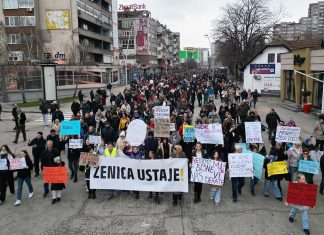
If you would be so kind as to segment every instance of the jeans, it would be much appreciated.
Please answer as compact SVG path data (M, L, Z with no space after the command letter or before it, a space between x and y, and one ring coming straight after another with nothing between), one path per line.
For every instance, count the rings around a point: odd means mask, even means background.
M214 187L213 189L212 187L210 192L211 198L213 198L215 204L219 204L220 203L221 193L221 188L218 188Z
M302 217L303 229L309 229L308 213L308 209L301 209ZM290 210L290 215L288 215L292 218L294 218L296 216L297 212L299 212L300 209L295 208L297 207L292 207L291 212Z
M46 125L47 127L48 123L48 114L42 114L43 118L44 125Z
M118 191L117 190L109 189L107 190L108 198L110 198L114 196L114 192L115 193L117 194Z
M256 185L259 181L260 180L256 177L252 178L251 177L250 184L251 193L254 193L255 191L255 187Z
M79 159L72 159L72 157L70 157L70 153L68 153L68 166L72 174L73 174L77 177L79 166Z
M253 103L254 109L256 106L257 100L255 99L253 99Z
M49 183L44 183L44 191L45 193L49 193Z
M22 196L23 182L25 181L28 187L29 191L29 193L32 193L33 191L33 187L31 183L31 178L30 176L28 177L22 178L18 177L17 179L18 183L17 198L17 200L21 200Z
M297 171L297 167L289 166L290 181L293 182L295 178L294 177L294 176Z
M42 156L36 155L32 156L34 157L34 161L35 171L36 174L39 174L40 169L39 165L41 157Z
M233 199L237 199L238 195L238 190L241 190L245 184L245 179L242 177L233 177L232 179L231 177L232 187L232 195Z
M276 198L280 198L282 197L280 192L280 188L279 190L277 183L277 180L273 180L265 179L264 187L264 191L263 192L265 196L269 196L270 192L269 194L269 191L271 185L274 192Z

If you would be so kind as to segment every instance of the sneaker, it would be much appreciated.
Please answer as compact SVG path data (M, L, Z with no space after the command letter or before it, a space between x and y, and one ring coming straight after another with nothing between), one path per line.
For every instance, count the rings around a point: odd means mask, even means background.
M291 217L289 217L289 222L293 223L294 221L295 220Z
M53 199L51 204L55 204L56 203L56 199Z
M266 195L264 194L265 197L269 197L269 195Z
M21 204L21 200L17 200L14 204L15 206L19 206Z
M303 230L306 235L310 235L310 233L309 229L305 229Z
M46 198L48 196L49 192L46 192L43 194L43 198Z
M32 198L33 196L33 192L29 193L29 198Z

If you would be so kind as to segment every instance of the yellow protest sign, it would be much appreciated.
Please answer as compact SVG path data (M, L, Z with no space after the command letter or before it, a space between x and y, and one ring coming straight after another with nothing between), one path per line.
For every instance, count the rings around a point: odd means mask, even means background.
M268 178L269 177L273 175L277 175L284 174L288 173L287 166L285 161L277 161L279 162L274 162L270 164L267 165L268 174Z

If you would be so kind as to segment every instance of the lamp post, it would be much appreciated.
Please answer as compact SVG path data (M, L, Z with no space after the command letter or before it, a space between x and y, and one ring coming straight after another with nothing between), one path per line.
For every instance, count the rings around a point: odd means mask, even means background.
M126 48L127 52L125 54L125 80L126 86L127 88L128 80L128 72L127 63L129 51L129 43L131 35L132 33L134 37L134 41L135 40L134 29L134 25L132 21L130 29L132 30L129 33L127 42L127 46Z
M212 66L211 64L213 76L214 76L214 56L212 52L212 46L209 35L207 34L203 36L206 37L208 40L210 47L211 54L211 58Z

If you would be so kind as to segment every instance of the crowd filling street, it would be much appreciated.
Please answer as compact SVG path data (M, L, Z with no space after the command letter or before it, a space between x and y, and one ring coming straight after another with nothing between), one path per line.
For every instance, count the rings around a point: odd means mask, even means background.
M295 222L300 221L300 231L308 235L312 233L311 223L308 212L314 209L316 205L307 205L308 201L295 204L287 199L287 181L290 188L297 184L299 188L308 189L307 185L319 184L314 197L318 203L322 202L324 186L324 160L323 156L324 142L324 115L320 115L317 122L311 127L311 136L299 136L290 142L285 140L279 142L277 132L282 126L288 132L299 127L293 119L279 115L274 107L269 109L266 118L262 121L258 111L260 95L256 90L243 90L239 84L228 79L227 75L217 70L212 74L206 68L189 71L172 70L165 74L146 75L131 83L121 92L115 93L109 83L106 89L99 89L84 95L81 89L71 105L70 116L61 110L61 105L58 101L42 102L38 111L43 120L43 124L26 130L28 115L19 105L13 105L12 112L14 132L7 136L6 143L1 146L0 159L0 209L3 217L11 207L22 208L27 199L36 204L41 200L47 200L49 210L75 198L65 192L67 187L71 188L78 184L85 184L79 194L87 194L88 201L99 201L98 193L104 192L107 203L122 202L123 195L132 196L133 200L143 199L158 204L169 203L173 209L183 206L185 194L192 194L192 203L199 205L204 200L202 194L208 191L209 203L215 206L213 210L217 211L224 199L231 197L232 203L238 205L243 203L240 199L243 187L251 195L249 200L253 201L257 195L262 195L264 204L279 204L291 211L286 214L286 225L299 226ZM123 185L106 189L92 186L92 182L96 177L107 178L112 177L113 167L107 170L100 165L101 159L111 159L122 158L126 161L137 160L153 160L174 161L184 159L187 174L183 180L182 172L169 168L147 172L143 181L152 180L156 183L175 181L185 181L190 192L174 189L156 190L153 183L150 190L134 190L135 186ZM234 175L234 167L230 159L235 155L243 158L246 154L252 157L261 155L262 163L260 175L256 176L256 164L251 167L251 176ZM213 164L221 169L217 179L208 184L191 175L195 171L194 167L202 159L225 163ZM42 189L35 187L34 182L43 180L45 169L66 167L68 171L69 183L44 181ZM198 129L215 127L221 128L221 140L216 142L197 137ZM163 136L156 120L156 110L160 107L168 107L169 113L166 119L170 127ZM130 129L136 123L145 123L145 137L136 145ZM251 134L246 132L247 123L258 123L263 140L246 141ZM90 156L100 156L99 167L88 164L81 164L80 157L86 153ZM64 129L67 121L79 121L79 133L70 134ZM132 171L118 168L118 178L130 179L134 178ZM314 173L304 170L305 161L316 162L317 167L313 167ZM273 172L273 163L284 164L282 172ZM23 141L25 149L20 152L14 152L15 146ZM196 128L194 137L186 138L188 128ZM71 146L71 140L80 140L81 146ZM34 138L28 139L25 131L31 132ZM224 194L224 188L231 188L231 194ZM42 198L35 199L35 193L42 194ZM70 208L60 207L62 213ZM26 182L27 190L22 188ZM222 172L225 177L219 178ZM237 167L245 167L238 163ZM272 196L277 200L269 200ZM15 196L15 202L10 200ZM137 135L144 136L142 132Z

